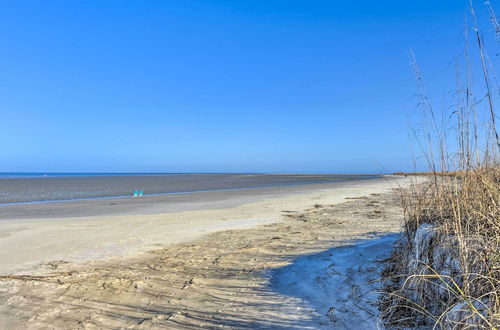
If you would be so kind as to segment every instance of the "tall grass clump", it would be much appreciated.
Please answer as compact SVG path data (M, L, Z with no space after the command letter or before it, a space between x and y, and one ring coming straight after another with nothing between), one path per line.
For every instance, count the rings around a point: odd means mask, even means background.
M473 4L470 0L464 35L464 53L457 61L456 88L453 94L454 104L451 109L436 110L428 97L423 78L414 54L410 52L410 62L417 79L419 121L412 133L420 147L430 174L424 179L420 178L408 189L401 190L401 199L405 213L404 234L388 262L384 274L384 294L380 304L383 324L389 328L402 328L423 327L447 329L479 328L494 329L500 328L500 164L499 160L500 144L497 128L498 115L496 109L500 91L497 86L494 65L487 55L485 37L481 32ZM489 27L499 42L500 27L491 4L487 1L482 9L491 17Z

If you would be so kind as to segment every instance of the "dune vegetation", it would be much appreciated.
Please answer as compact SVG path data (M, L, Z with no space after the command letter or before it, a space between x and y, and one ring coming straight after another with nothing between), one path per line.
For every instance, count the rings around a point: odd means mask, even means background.
M488 55L486 44L494 48L500 40L500 26L489 1L483 6L474 8L471 0L464 35L464 52L457 59L456 88L453 92L454 104L444 109L438 109L433 106L427 92L422 74L412 51L410 57L418 87L418 106L419 122L413 125L412 133L425 159L428 169L425 183L415 183L411 189L401 190L400 194L405 213L404 235L395 248L384 272L384 292L380 305L384 325L389 328L432 327L444 329L479 328L495 329L500 327L500 165L499 161L500 141L497 129L499 88L496 83L495 64ZM490 23L482 26L494 37L490 39L480 31L477 13L481 9L490 16Z

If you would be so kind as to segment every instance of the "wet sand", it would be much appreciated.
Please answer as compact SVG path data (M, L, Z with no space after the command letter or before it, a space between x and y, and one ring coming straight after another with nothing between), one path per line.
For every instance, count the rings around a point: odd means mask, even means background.
M358 176L358 180L333 182L333 183L287 185L259 188L250 187L237 189L217 190L202 192L168 194L155 196L145 196L141 198L126 197L122 198L78 200L70 200L62 202L30 203L0 204L0 221L19 219L28 220L87 217L96 216L125 215L143 215L180 212L190 210L202 210L234 207L242 204L260 201L271 198L283 197L293 194L303 194L323 189L340 188L367 184L371 179L361 180Z
M269 285L269 271L292 264L295 257L344 245L350 240L372 234L400 231L401 212L390 189L408 183L407 178L369 180L340 184L278 188L272 191L247 191L240 195L226 191L225 198L216 197L212 192L195 201L179 201L168 206L169 213L159 213L43 219L33 217L22 220L0 220L0 274L4 275L0 283L0 320L6 328L194 328L201 326L214 327L290 328L318 327L320 319L314 309L301 299L276 292ZM155 210L164 210L164 205Z
M146 195L188 193L206 191L228 190L310 184L363 180L369 178L374 178L378 176L356 175L284 174L159 174L99 175L84 174L75 176L21 177L0 177L0 204L24 202L105 198L130 197L135 190L141 190Z

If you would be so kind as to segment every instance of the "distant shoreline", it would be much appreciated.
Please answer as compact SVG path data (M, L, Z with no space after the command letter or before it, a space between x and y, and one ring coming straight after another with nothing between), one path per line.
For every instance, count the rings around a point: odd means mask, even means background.
M351 180L323 183L301 184L235 189L223 189L207 191L151 195L146 195L141 198L134 198L130 196L111 198L94 198L64 201L38 202L0 204L0 223L21 220L57 219L63 218L106 216L124 216L132 214L139 215L173 213L196 209L214 209L232 207L245 203L249 203L288 195L335 188L363 186L369 184L377 184L386 178Z
M279 176L379 176L385 174L371 174L367 173L359 174L349 174L327 173L291 173L283 172L272 173L258 172L229 172L225 173L219 172L171 172L173 173L165 172L0 172L0 179L5 178L13 179L16 178L52 178L75 177L119 177L142 176L166 176L189 175L245 175L249 176L256 175Z
M446 172L438 171L427 171L425 172L394 172L393 175L404 176L430 176L434 175L439 176L458 176L462 174L458 171L444 171Z
M202 193L224 191L233 191L250 190L266 188L279 187L309 185L314 183L308 182L302 183L295 183L266 186L243 187L239 188L227 188L215 189L201 190L185 191L171 192L159 193L145 194L144 197L153 196L183 195L185 194ZM136 198L131 195L122 195L120 196L107 196L99 197L77 198L70 199L52 200L32 201L24 202L20 202L4 203L0 202L0 206L5 205L19 205L40 204L47 203L79 201L100 200L113 199L132 198ZM328 181L326 182L318 183L321 184L333 183L337 181ZM375 177L371 179L375 179Z
M55 175L46 177L40 176L25 177L21 176L17 177L0 178L0 205L38 204L42 203L108 199L131 198L134 190L144 190L144 196L163 196L216 191L229 191L255 189L273 187L318 184L371 179L381 177L376 175L334 175L312 174L173 174L153 174L107 175L102 173L93 175L81 174L62 176Z

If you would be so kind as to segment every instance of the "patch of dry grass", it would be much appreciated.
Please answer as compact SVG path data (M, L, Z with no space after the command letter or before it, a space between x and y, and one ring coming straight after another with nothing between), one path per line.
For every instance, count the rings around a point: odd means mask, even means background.
M437 176L433 179L403 192L401 196L406 215L405 228L405 236L393 253L389 266L385 271L387 293L382 303L383 320L388 327L436 326L440 328L497 328L500 324L500 167L472 169L460 177ZM421 231L426 224L429 231L426 237Z

